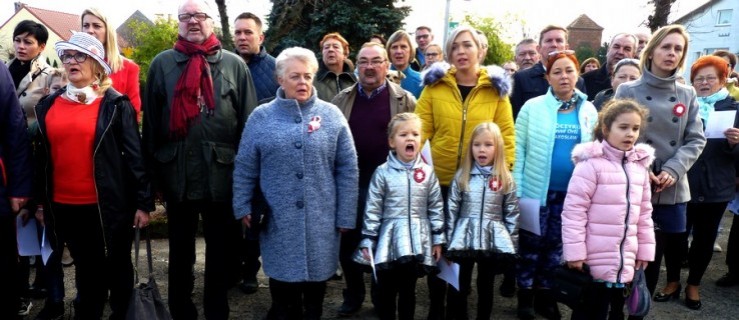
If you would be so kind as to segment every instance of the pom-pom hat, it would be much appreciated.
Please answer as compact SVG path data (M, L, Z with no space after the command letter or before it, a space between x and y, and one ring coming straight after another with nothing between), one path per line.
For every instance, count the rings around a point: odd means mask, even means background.
M98 62L104 69L107 75L111 73L111 69L105 60L105 51L101 42L91 35L81 32L73 32L73 34L68 41L60 41L55 43L55 49L60 57L63 55L65 50L72 50L84 53Z

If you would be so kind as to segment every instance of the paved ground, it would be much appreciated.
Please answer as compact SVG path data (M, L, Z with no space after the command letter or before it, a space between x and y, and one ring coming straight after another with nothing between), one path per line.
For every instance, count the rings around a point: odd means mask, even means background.
M704 308L699 311L690 310L683 305L681 299L663 303L654 303L648 319L739 319L739 286L731 288L717 288L713 283L726 272L723 253L716 253L703 280L701 294ZM231 308L231 319L264 319L270 302L269 290L265 276L260 272L260 290L254 295L245 295L235 287L229 293L229 300ZM167 267L168 245L166 240L153 240L153 249L156 278L165 301L167 297ZM324 307L324 319L337 319L336 312L341 303L341 291L344 283L340 281L329 281ZM504 298L496 294L493 313L493 319L515 319L516 298ZM202 275L204 267L204 243L202 237L198 242L198 259L196 263L196 287L194 295L195 303L200 303L202 299ZM426 283L425 279L419 279L417 290L417 298L416 319L425 319L428 304ZM65 268L65 282L68 302L74 295L73 267ZM377 319L370 303L366 301L361 312L350 319ZM728 213L723 220L724 231L719 238L719 244L725 249L732 216ZM28 319L33 319L43 304L43 300L35 300L32 312ZM561 306L565 319L569 318L570 312L567 307ZM687 269L683 269L682 278L687 279ZM469 301L476 301L475 292ZM664 280L665 274L663 269L660 279ZM202 309L199 311L202 319ZM471 316L476 313L471 311Z

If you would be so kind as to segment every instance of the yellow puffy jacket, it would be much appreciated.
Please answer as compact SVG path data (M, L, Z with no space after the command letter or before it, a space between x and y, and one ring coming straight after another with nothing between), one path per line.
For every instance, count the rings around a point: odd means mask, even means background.
M417 103L415 112L422 120L422 141L430 140L434 169L442 186L448 187L468 148L473 130L479 123L494 122L500 127L503 137L507 166L511 169L515 158L515 132L511 106L508 96L511 90L511 83L501 67L495 66L480 68L477 84L463 102L455 77L456 69L445 63L436 63L422 75L425 87Z

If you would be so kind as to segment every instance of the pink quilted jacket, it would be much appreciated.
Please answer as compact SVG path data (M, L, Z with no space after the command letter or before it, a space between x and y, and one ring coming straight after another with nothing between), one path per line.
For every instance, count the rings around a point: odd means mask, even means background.
M655 238L653 229L651 195L648 168L654 158L654 149L646 144L638 144L630 151L625 152L612 147L606 142L594 141L577 145L573 150L572 155L576 166L569 184L562 214L562 234L564 261L577 261L584 260L589 265L593 279L616 283L629 283L633 280L635 260L653 261L655 253Z

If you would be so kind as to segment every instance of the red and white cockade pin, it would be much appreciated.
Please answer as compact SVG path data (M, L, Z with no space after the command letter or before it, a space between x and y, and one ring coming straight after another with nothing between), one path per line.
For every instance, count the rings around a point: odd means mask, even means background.
M320 128L321 124L320 125L321 119L321 117L319 116L313 116L310 121L308 125L308 133L311 133L318 130Z
M423 170L422 168L416 168L413 175L414 179L417 183L421 183L425 180L426 176L426 174Z
M677 116L677 117L681 117L684 114L686 110L686 106L680 102L673 107L673 114Z
M489 179L489 188L493 191L498 191L500 187L499 184L497 177L491 177L493 178Z

